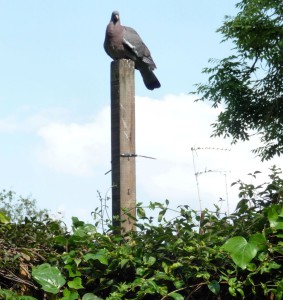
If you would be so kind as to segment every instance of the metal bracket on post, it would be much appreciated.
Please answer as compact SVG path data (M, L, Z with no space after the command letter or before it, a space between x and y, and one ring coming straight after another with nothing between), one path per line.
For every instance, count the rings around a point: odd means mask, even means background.
M157 159L152 157L141 155L140 155L133 153L123 153L119 155L122 157L141 157L151 159L155 159L153 160Z

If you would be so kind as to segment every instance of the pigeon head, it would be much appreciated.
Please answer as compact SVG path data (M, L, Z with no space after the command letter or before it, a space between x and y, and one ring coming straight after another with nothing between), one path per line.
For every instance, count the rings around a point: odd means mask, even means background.
M115 23L118 21L119 21L120 17L119 19L119 12L117 11L113 11L111 16L111 20L114 24Z

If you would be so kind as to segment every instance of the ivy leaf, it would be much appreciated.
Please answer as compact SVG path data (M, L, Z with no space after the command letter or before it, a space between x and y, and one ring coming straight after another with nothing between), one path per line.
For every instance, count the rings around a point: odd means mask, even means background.
M75 289L76 290L84 288L82 285L82 281L80 277L77 277L75 278L71 281L68 282L68 286L72 289Z
M253 243L257 249L259 251L263 251L267 249L267 245L265 244L267 243L266 239L264 235L260 233L255 233L257 234L254 234L250 237L249 242L249 243Z
M54 267L47 263L32 268L32 277L41 285L43 290L50 293L55 294L57 294L62 286L67 282L59 270L55 267Z
M248 243L247 241L244 237L238 236L228 239L222 247L222 249L223 249L230 253L231 257L235 264L243 269L246 269L248 263L256 256L257 252L257 246L253 243Z
M148 266L152 266L156 261L156 258L152 256L147 257L149 256L144 256L143 259L144 263L148 265Z
M36 298L29 296L22 296L22 297L18 299L20 300L36 300Z
M161 222L163 217L165 214L167 210L167 208L164 209L159 212L158 218L158 222Z
M59 299L62 300L74 300L78 299L79 295L77 292L74 292L67 289L66 288L63 292L63 298Z
M131 260L127 259L122 259L120 263L121 268L122 268L126 267L124 266L127 265L127 263Z
M0 210L0 223L6 224L10 222L9 218L2 212Z
M71 265L66 265L64 268L68 270L69 274L69 277L76 277L81 276L81 272L80 272L76 270L77 271L74 271Z
M95 254L91 253L86 253L88 254L84 255L84 259L87 261L91 259L94 260L99 260L101 264L108 265L108 260L105 254L107 252L103 249L99 251Z
M95 294L89 293L85 294L82 298L82 300L103 300L103 299L99 297L94 295Z
M54 240L56 243L57 244L63 246L65 246L67 243L67 239L63 236L56 236L55 235Z
M178 268L183 267L183 264L179 262L175 262L177 263L173 263L170 267L170 269L169 267L170 271L172 271Z
M216 280L212 280L208 285L208 287L212 293L213 292L215 295L219 294L220 290L220 286L218 282Z
M83 238L88 237L88 236L96 233L96 227L94 225L90 224L85 224L85 225L77 227L74 231L74 236L81 238Z
M138 207L137 210L137 214L139 218L145 218L146 216L145 210L141 207Z
M175 300L184 300L184 296L183 296L180 294L176 292L172 292L174 293L170 293L169 296Z
M283 229L283 207L280 205L272 205L272 206L268 208L267 212L269 223L270 221L270 227L274 227L273 228L278 230L279 229Z

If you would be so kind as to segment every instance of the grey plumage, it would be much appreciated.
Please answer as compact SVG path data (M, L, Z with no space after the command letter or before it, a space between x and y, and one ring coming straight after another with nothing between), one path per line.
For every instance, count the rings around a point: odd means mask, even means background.
M111 19L106 29L106 32L104 44L104 48L107 54L114 60L119 59L132 59L135 63L135 68L139 70L143 78L144 83L148 89L152 90L161 86L157 78L153 72L156 66L152 58L149 50L135 30L129 27L121 26L119 12L115 11L111 14Z

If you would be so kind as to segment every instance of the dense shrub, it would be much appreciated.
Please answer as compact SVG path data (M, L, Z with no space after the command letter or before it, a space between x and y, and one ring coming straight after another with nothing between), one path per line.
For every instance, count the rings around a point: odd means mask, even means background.
M283 182L280 177L281 171L273 167L270 182L256 187L239 181L239 203L235 212L229 216L221 215L216 205L216 212L203 211L201 215L187 206L179 207L177 216L168 221L166 217L169 207L169 200L164 203L150 203L149 208L159 210L157 220L147 217L141 203L137 208L139 219L137 223L138 230L125 235L113 233L113 228L109 227L107 232L99 233L95 225L85 223L74 217L72 232L68 231L60 222L52 220L48 217L41 221L26 218L21 224L10 223L2 213L0 228L0 299L55 299L70 300L81 299L85 300L152 299L276 299L281 299L283 291L282 267L283 253L283 208L282 204Z

